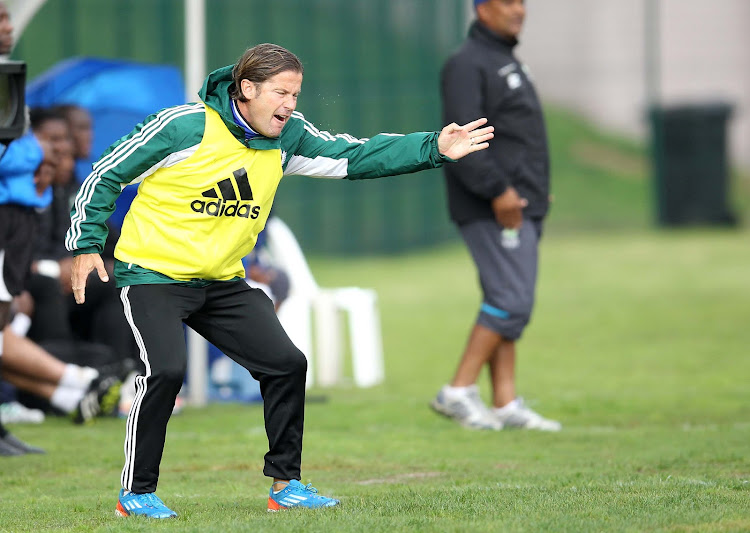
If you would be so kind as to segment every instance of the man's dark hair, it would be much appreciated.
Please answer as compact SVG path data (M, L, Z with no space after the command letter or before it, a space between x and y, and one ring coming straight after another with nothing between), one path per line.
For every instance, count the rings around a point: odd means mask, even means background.
M230 90L230 97L243 102L247 100L242 94L241 81L245 79L258 85L279 73L287 71L292 71L303 74L304 70L301 62L296 55L282 47L274 44L264 43L247 49L232 69L233 84Z
M62 116L67 120L70 120L72 114L77 111L82 111L87 113L86 109L78 105L74 104L61 104L49 109L54 113L58 113Z
M37 107L29 110L30 127L34 131L38 130L45 122L52 120L58 120L62 121L67 125L67 120L64 114L55 108L49 108Z

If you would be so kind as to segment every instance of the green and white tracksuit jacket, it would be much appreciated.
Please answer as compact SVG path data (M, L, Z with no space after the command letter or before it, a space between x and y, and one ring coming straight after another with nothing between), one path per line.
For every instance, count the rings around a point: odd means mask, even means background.
M210 73L200 92L202 102L168 108L149 116L130 133L111 146L93 166L93 171L82 184L71 212L71 225L66 238L66 248L76 254L101 253L107 233L105 222L114 210L115 201L124 186L140 182L138 192L125 219L115 253L117 261L115 271L118 286L149 283L175 283L202 284L208 281L237 279L245 276L241 259L251 251L267 220L279 181L286 175L357 179L382 177L437 167L449 160L438 153L436 132L424 132L402 135L382 133L370 139L358 139L346 134L335 135L320 130L295 111L278 138L255 137L247 141L242 129L234 122L228 90L231 84L231 65Z

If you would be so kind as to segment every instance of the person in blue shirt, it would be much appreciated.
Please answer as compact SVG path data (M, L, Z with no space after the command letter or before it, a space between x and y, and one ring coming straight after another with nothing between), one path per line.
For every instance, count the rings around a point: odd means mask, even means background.
M13 297L21 293L28 273L33 251L34 237L38 223L36 210L45 208L50 203L52 195L49 185L54 175L54 157L50 147L42 143L31 133L12 141L2 150L0 160L0 357L2 357L3 335L2 331L9 322L10 308ZM44 453L41 449L29 445L14 437L0 422L0 456L21 455L27 453ZM0 2L0 56L6 56L13 47L13 30L8 9L4 2Z

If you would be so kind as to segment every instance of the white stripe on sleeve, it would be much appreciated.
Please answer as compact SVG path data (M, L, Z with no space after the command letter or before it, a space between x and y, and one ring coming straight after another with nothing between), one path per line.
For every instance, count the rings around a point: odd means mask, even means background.
M298 155L293 155L284 171L284 175L300 175L304 176L317 177L341 179L348 175L348 158L337 159L319 156L314 158L310 158Z

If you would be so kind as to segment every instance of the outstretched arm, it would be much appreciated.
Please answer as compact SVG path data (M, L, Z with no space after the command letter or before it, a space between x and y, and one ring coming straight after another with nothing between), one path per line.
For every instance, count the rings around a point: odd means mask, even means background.
M462 126L451 124L441 132L419 132L408 134L381 133L371 138L356 138L347 134L334 134L319 130L299 113L294 112L289 123L282 132L281 140L283 154L284 175L292 174L319 177L357 179L366 179L414 172L430 168L440 167L443 163L460 158L472 152L488 147L487 141L493 136L492 128L480 128L487 120L481 119Z

